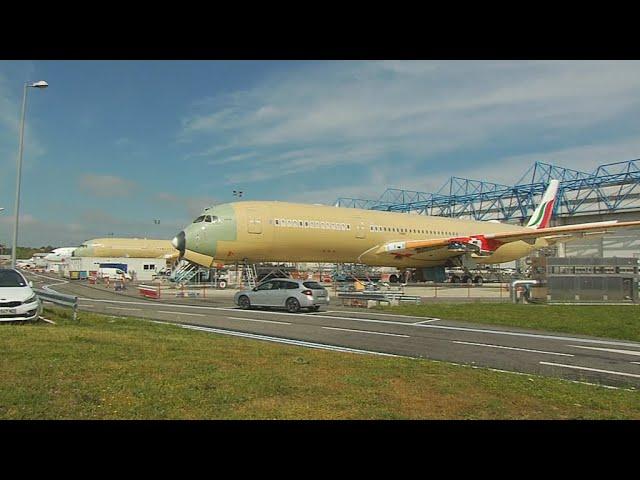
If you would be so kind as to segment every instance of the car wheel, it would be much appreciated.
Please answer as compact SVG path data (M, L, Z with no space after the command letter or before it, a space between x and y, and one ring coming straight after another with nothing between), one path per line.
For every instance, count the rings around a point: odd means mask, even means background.
M483 278L479 276L474 279L474 283L475 283L480 286L483 284Z
M300 304L297 299L293 298L289 298L286 302L286 306L287 310L291 313L295 313L299 312L300 308Z
M317 312L320 310L320 306L315 306L310 308L310 311Z
M251 304L249 299L247 296L243 295L238 299L238 303L241 308L244 309L249 309L251 308Z

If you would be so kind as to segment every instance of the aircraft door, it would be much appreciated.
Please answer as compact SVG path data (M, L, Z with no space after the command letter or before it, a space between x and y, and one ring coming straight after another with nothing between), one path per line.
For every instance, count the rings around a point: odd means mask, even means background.
M358 238L362 239L366 238L366 228L365 221L361 218L356 216L353 220L353 229L355 233L355 237Z
M263 217L261 209L254 209L252 208L247 210L247 232L251 234L262 234L263 229L262 225Z

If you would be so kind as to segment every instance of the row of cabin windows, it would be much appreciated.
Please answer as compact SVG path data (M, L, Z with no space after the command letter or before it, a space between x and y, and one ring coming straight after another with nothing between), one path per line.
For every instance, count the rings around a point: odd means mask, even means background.
M319 221L308 221L293 219L285 219L281 218L272 220L269 223L279 227L304 228L314 228L346 231L350 231L350 224ZM399 227L394 227L371 225L369 231L374 232L412 233L429 235L456 236L461 234L458 232L445 231Z
M390 232L409 233L413 233L430 235L457 236L461 234L458 232L445 231L422 229L400 227L389 227L385 226L371 225L369 230L372 232Z
M320 221L313 220L309 221L293 219L281 219L270 220L270 223L278 227L304 228L337 230L342 231L350 231L350 224Z

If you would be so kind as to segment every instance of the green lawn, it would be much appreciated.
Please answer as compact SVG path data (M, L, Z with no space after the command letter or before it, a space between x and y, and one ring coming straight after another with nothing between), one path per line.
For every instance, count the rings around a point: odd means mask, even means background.
M68 313L57 309L45 313L58 324L0 325L0 419L459 419L574 419L591 418L640 419L640 394L635 391L609 389L555 379L505 373L432 361L330 352L276 344L188 330L173 326L80 312L78 324L68 319Z
M501 325L602 337L640 341L640 305L623 305L619 306L597 305L532 305L472 302L474 303L437 303L417 305L405 305L394 307L382 307L383 310L399 314L434 317L486 324Z

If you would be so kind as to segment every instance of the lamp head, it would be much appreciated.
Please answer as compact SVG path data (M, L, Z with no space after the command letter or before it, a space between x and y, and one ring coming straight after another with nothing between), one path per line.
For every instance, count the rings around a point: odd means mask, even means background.
M30 87L43 89L48 87L48 83L46 81L42 80L33 83L29 85Z

